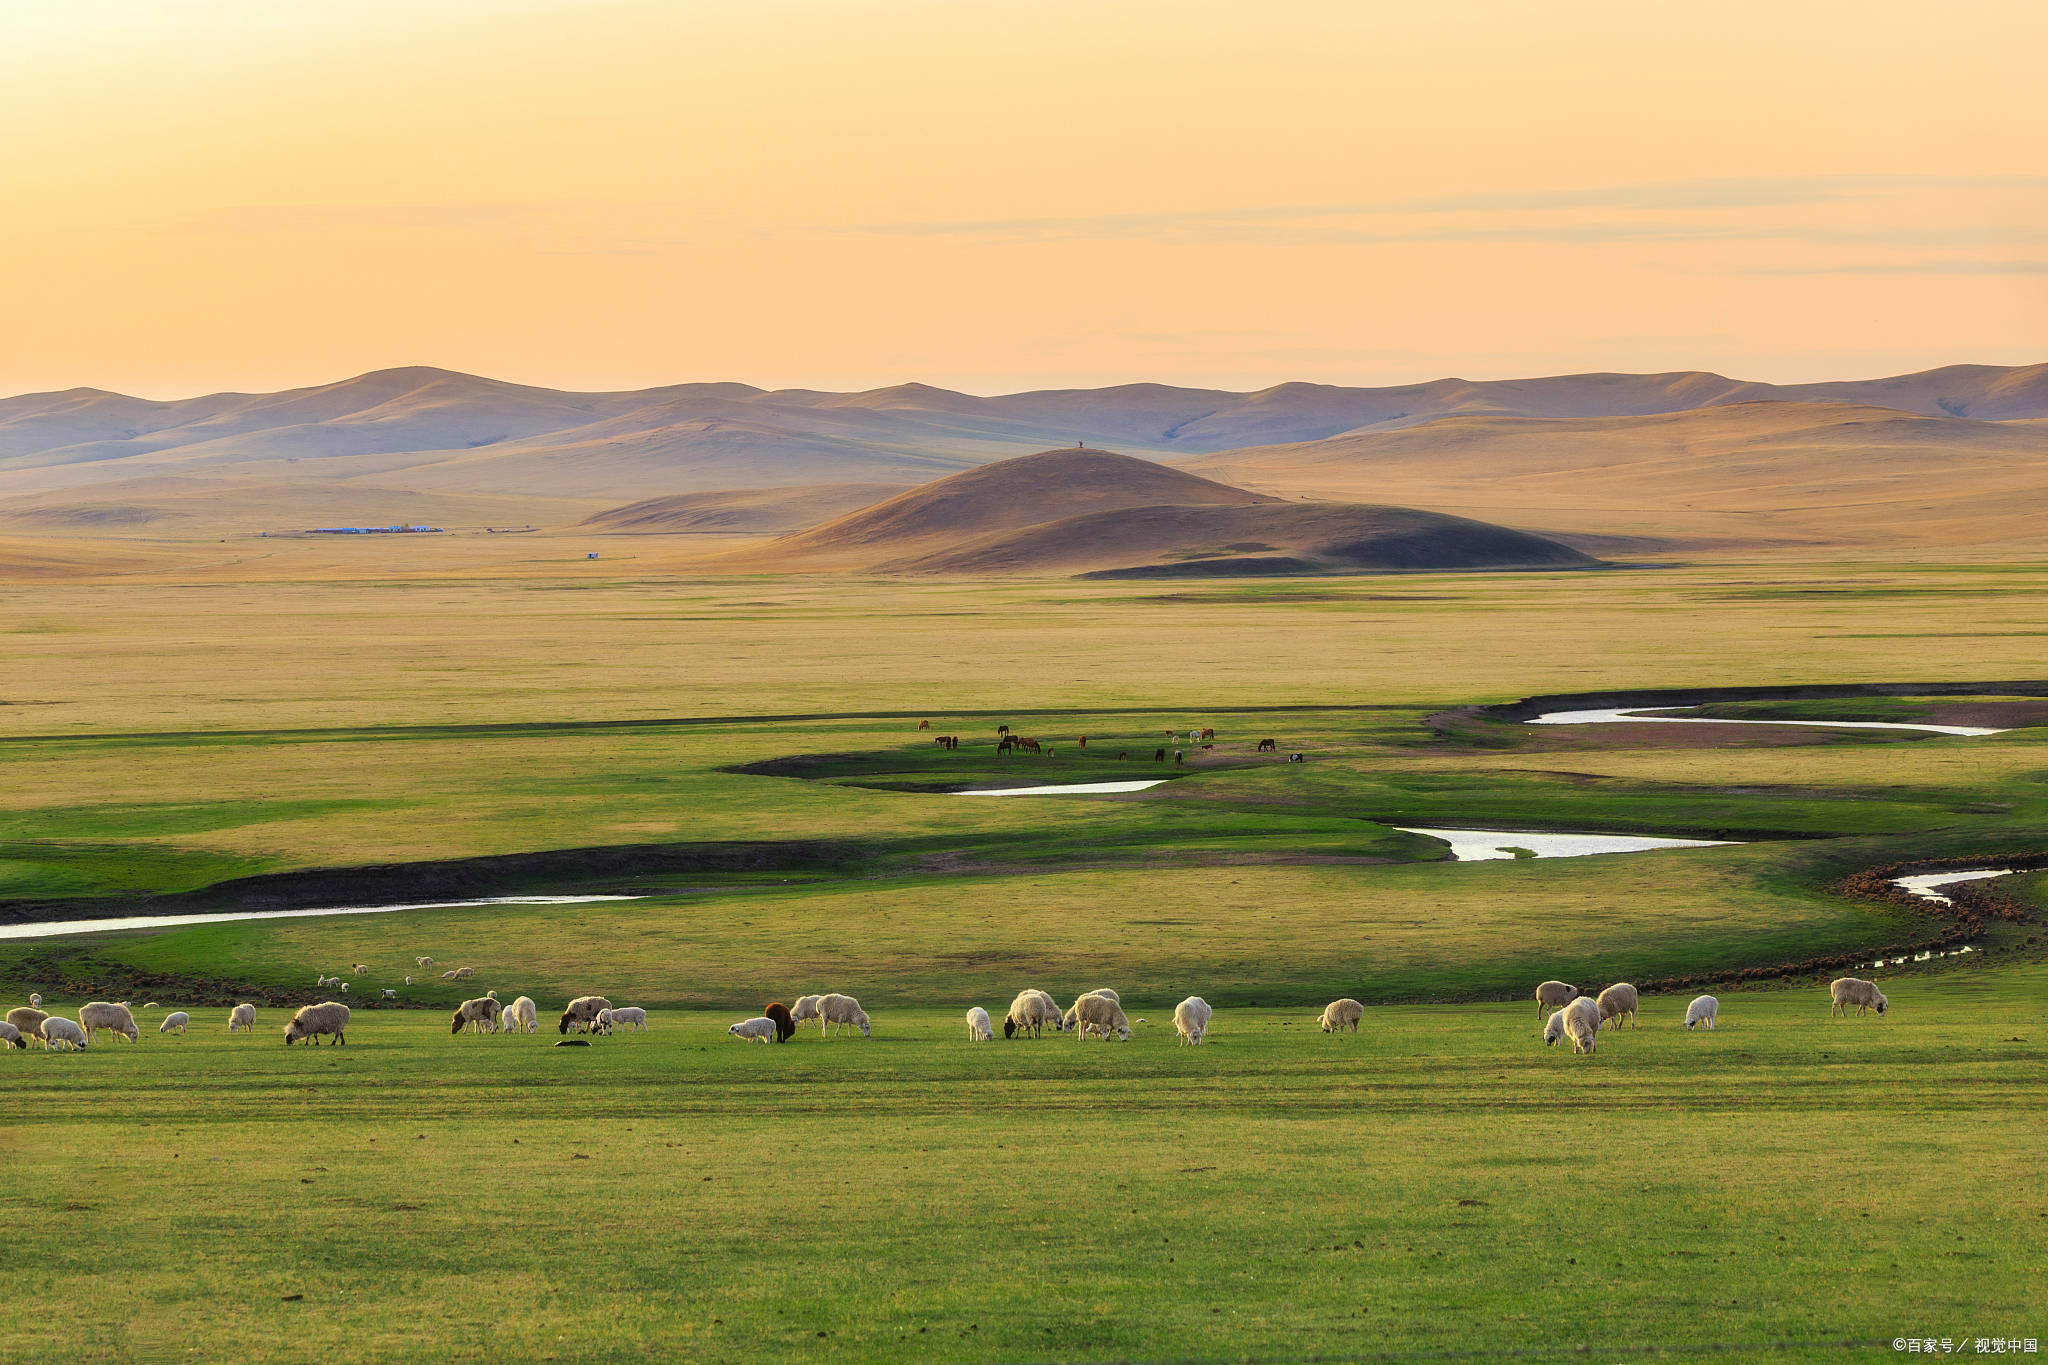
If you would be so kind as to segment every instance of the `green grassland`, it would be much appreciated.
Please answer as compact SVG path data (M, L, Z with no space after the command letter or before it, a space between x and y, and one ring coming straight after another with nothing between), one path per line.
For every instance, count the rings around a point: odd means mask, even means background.
M1898 1335L2047 1335L2036 1302L2048 1251L2041 924L1995 925L1978 953L1885 970L1889 1017L1829 1023L1824 986L1723 989L1724 1027L1687 1035L1672 997L1587 1059L1540 1047L1530 991L1548 975L1587 985L1774 964L1916 938L1921 915L1836 893L1843 877L1882 862L2048 850L2048 724L1975 739L1765 727L1524 727L1458 710L1545 692L2035 676L2048 568L1778 561L1642 571L1162 589L1162 585L504 577L51 584L0 602L0 907L20 918L234 907L253 893L235 879L295 876L339 905L360 885L633 894L631 902L420 910L0 942L0 993L189 1002L247 993L311 998L316 975L348 975L359 1012L346 1049L282 1049L277 1008L245 1039L209 1003L188 1037L0 1055L16 1275L0 1307L0 1359L1185 1360L1604 1354L1729 1359L1879 1356ZM586 990L655 1009L653 1032L556 1051L542 1038L450 1038L444 1010L487 987L554 1009ZM1130 1044L963 1042L960 1012L1038 984L1064 999L1108 983L1147 1021ZM1669 834L1740 845L1590 859L1456 863L1400 825ZM860 996L875 1038L750 1048L723 1029L767 1000L832 988ZM1983 697L1720 703L1748 718L1938 719ZM958 789L1159 777L1166 784L1130 797L973 798ZM1170 1006L1193 992L1219 1007L1210 1044L1174 1048ZM1373 1005L1358 1036L1321 1036L1315 1012L1338 994ZM402 984L419 954L478 968L474 982ZM2026 904L2048 905L2048 872L2001 883ZM1056 752L998 756L1003 722Z

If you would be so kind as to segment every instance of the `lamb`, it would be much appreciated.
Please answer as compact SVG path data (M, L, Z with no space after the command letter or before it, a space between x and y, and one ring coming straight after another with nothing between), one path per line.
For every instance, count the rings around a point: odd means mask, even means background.
M1043 1027L1051 1027L1058 1031L1064 1027L1062 1014L1050 994L1034 988L1026 988L1015 997L1006 1016L1004 1030L1006 1038L1014 1037L1017 1032L1028 1031L1033 1038L1041 1037Z
M87 1035L79 1024L60 1016L49 1016L41 1024L41 1035L47 1047L53 1050L85 1050L88 1044Z
M29 1007L17 1007L8 1011L4 1021L25 1038L43 1042L41 1026L50 1016L40 1009ZM38 995L31 999L41 999Z
M341 984L341 980L338 976L332 977L316 974L316 987L324 988Z
M367 973L371 970L367 964L357 963L352 966L353 973L357 975L362 975Z
M537 1007L530 997L521 995L505 1008L501 1017L501 1027L505 1032L531 1034L537 1032Z
M602 996L586 995L571 1000L558 1020L558 1032L564 1034L570 1032L573 1024L578 1032L586 1030L594 1023L600 1011L611 1009L611 1002Z
M819 1017L819 1002L823 999L823 995L804 995L798 997L791 1011L792 1022L799 1024Z
M175 1032L181 1035L185 1033L190 1021L188 1012L182 1011L176 1011L166 1015L160 1025L159 1032L163 1034Z
M230 1010L228 1032L233 1033L239 1031L253 1031L256 1017L255 1005L244 1002L236 1005Z
M1320 1021L1322 1031L1327 1033L1348 1030L1356 1033L1363 1015L1363 1006L1359 1001L1346 997L1327 1004Z
M613 1026L631 1031L647 1031L646 1012L643 1007L622 1007L611 1010ZM793 1023L789 1029L790 1034L794 1032ZM771 1013L766 1017L775 1017Z
M381 992L381 999L386 1000L396 1000L397 996L397 990L390 988L384 988Z
M90 1041L98 1031L109 1030L133 1042L139 1040L139 1030L126 1003L90 1002L79 1009L79 1022Z
M435 959L430 956L420 956L416 958L416 965L422 968L430 967L435 964Z
M1718 1011L1718 999L1711 995L1701 995L1693 1000L1688 1006L1685 1018L1685 1026L1688 1031L1702 1024L1710 1030L1715 1029Z
M27 1048L19 1029L12 1024L0 1020L0 1043L9 1048Z
M1200 1045L1204 1040L1212 1015L1212 1008L1200 997L1190 996L1175 1007L1174 1022L1182 1043L1190 1045Z
M778 1001L763 1007L760 1015L776 1021L778 1029L777 1042L786 1041L796 1033L796 1024L790 1010Z
M469 1027L480 1033L489 1033L497 1030L501 1005L494 997L486 997L465 1001L452 1015L451 1034L459 1034Z
M991 1020L985 1008L977 1006L969 1009L965 1014L969 1042L992 1041L993 1033Z
M1621 1027L1624 1016L1631 1027L1637 1021L1638 995L1636 988L1627 983L1616 983L1601 991L1597 998L1597 1006L1600 1018L1603 1023L1611 1022L1614 1027Z
M1578 988L1570 984L1554 980L1546 980L1536 988L1534 997L1537 1004L1539 1018L1545 1011L1560 1009L1580 995Z
M284 1044L288 1047L296 1040L304 1039L312 1046L317 1046L317 1037L323 1034L330 1035L336 1039L336 1045L345 1045L345 1032L352 1012L348 1006L339 1002L330 1001L301 1007L290 1020L284 1034Z
M1581 995L1551 1016L1544 1031L1544 1040L1547 1046L1555 1044L1567 1035L1572 1039L1575 1054L1587 1055L1594 1051L1601 1020L1599 1004L1591 997Z
M865 1038L871 1036L870 1019L854 997L838 994L827 994L820 1000L821 1028L821 1037L829 1027L837 1026L842 1032L849 1026L858 1027Z
M1885 1015L1888 1007L1886 998L1872 981L1846 977L1831 982L1831 1018L1838 1014L1846 1017L1849 1006L1855 1006L1858 1016L1873 1008L1879 1016Z
M31 1007L41 1008L42 1000L40 993L31 993L29 1001Z
M745 1020L730 1026L728 1033L747 1041L772 1043L776 1040L777 1028L776 1021L764 1016Z
M1079 1033L1084 1036L1091 1031L1100 1033L1106 1041L1113 1033L1120 1042L1129 1040L1131 1027L1118 1002L1109 995L1091 992L1079 998L1073 1008Z

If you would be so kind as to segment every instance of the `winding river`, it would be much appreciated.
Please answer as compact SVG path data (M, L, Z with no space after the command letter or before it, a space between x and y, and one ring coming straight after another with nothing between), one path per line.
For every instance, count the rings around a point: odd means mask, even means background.
M625 895L573 895L565 896L517 896L365 906L334 906L266 911L251 911L59 921L0 926L0 940L16 940L135 929L151 929L243 921L392 913L410 910L503 906L562 905L639 900L644 897Z
M1630 722L1665 724L1754 725L1931 733L1965 737L1978 737L2006 733L2006 729L1966 726L1867 721L1731 719L1644 713L1693 708L1651 707L1607 708L1550 712L1528 719L1525 723L1535 725L1574 725Z

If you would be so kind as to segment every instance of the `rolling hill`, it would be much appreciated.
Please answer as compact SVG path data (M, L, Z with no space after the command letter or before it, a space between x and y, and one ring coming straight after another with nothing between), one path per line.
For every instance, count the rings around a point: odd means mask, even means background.
M1506 528L1409 508L1290 502L1204 479L1132 456L1090 449L1061 449L1013 459L946 477L874 505L727 558L724 567L769 572L859 571L886 574L1087 574L1095 576L1228 576L1521 568L1580 568L1599 562L1560 543Z
M902 486L889 484L822 484L777 488L724 490L649 499L600 512L579 523L582 527L616 533L652 534L727 533L775 534L801 529L873 504L905 491Z

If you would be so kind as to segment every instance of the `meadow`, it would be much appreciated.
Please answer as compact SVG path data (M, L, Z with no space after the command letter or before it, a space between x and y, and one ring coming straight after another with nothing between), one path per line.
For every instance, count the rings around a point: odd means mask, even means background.
M0 1170L18 1269L0 1312L0 1357L74 1359L1210 1360L1593 1354L1734 1359L1878 1356L1900 1335L2041 1336L2044 951L2037 923L1996 926L1977 954L1884 970L1888 1016L1835 1022L1811 978L1726 989L1715 1034L1680 1029L1685 997L1659 996L1590 1058L1541 1048L1529 988L1548 975L1589 984L1774 964L1908 938L1922 916L1837 893L1844 876L1882 862L2048 850L2047 725L1961 684L2038 676L2044 566L1797 558L1605 572L1235 584L707 580L650 572L571 562L558 539L531 537L515 551L404 545L382 575L336 566L361 547L273 545L262 559L44 582L0 596L0 913L13 920L299 902L416 886L469 894L611 892L639 899L565 907L453 908L0 942L0 992L192 1004L193 1031L69 1055L0 1054L10 1159ZM1982 739L1713 727L1554 729L1491 723L1455 709L1555 691L1949 679L1949 697L1720 704L1728 716L1926 720L2002 704L2018 728ZM964 1041L960 1010L1001 1007L1027 983L1059 995L1113 983L1142 1024L1129 1045ZM1736 845L1597 858L1454 864L1401 825L1721 836ZM830 988L861 997L875 1037L747 1047L723 1030L768 1000ZM348 1047L285 1050L280 1006L357 961ZM554 1050L553 1012L584 990L651 1007L651 1032ZM488 986L540 1002L542 1037L450 1037L445 1009ZM966 798L961 787L1166 776L1127 798ZM1175 1048L1171 1004L1195 992L1219 1008L1208 1044ZM1337 994L1371 1005L1357 1036L1319 1034L1314 1017ZM218 1002L246 991L266 1001L256 1035L229 1038ZM476 982L402 984L419 954L478 967ZM1179 767L1150 754L1192 724L1219 731ZM1053 742L1053 757L998 757L1000 723ZM2048 873L2001 888L2038 908Z

